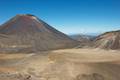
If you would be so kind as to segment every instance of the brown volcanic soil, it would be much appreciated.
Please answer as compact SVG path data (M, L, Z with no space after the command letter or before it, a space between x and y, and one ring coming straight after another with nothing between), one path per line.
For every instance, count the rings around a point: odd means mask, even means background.
M25 52L26 51L31 51L29 50L33 51L48 50L54 49L69 48L73 47L77 45L77 41L74 40L70 38L66 35L61 32L60 32L49 25L43 21L32 15L18 15L14 17L7 22L5 24L1 25L0 32L0 45L1 49L0 51L2 51L2 50L7 52L8 51L21 51Z
M120 31L110 31L112 32L107 32L97 37L94 42L94 47L98 48L107 49L120 49Z
M40 54L33 53L33 54L16 54L6 55L8 54L1 55L5 57L0 57L3 60L0 65L0 76L0 80L119 80L120 78L120 61L119 56L120 58L120 53L119 51L111 50L108 51L99 49L67 49L65 50L57 50L49 52L44 52ZM18 55L20 57L15 57ZM1 64L4 63L4 65ZM12 58L13 56L13 60ZM19 59L16 59L17 58Z

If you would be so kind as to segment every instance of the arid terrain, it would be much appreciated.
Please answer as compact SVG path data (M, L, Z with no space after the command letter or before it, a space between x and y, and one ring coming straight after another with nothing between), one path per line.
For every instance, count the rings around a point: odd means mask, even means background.
M120 80L120 0L1 0L0 5L0 80Z
M105 33L93 38L92 36L85 36L87 35L70 37L69 36L57 30L40 19L33 15L28 14L26 15L18 15L14 17L0 27L0 80L119 80L120 78L120 51L119 53L120 45L120 31L113 31Z
M92 49L64 49L60 50L56 50L43 52L33 53L25 54L27 53L20 53L14 54L16 53L8 54L0 54L0 80L119 80L120 78L120 52L116 50L110 50Z

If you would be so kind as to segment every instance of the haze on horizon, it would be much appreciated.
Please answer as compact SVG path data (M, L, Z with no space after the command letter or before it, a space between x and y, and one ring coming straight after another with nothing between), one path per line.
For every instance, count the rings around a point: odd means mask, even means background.
M25 0L17 1L19 0L1 0L0 5L1 5L0 10L0 24L2 24L17 14L31 14L35 15L49 24L55 28L67 34L73 34L84 33L82 34L91 33L100 33L108 31L117 30L119 30L120 28L120 8L120 1L118 0L68 0L51 0L53 1L47 0Z

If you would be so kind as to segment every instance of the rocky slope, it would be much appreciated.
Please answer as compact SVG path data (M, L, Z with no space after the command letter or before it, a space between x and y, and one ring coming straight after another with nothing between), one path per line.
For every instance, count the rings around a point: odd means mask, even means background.
M98 48L107 49L120 49L120 30L116 31L107 32L103 34L98 36L94 41L94 47Z

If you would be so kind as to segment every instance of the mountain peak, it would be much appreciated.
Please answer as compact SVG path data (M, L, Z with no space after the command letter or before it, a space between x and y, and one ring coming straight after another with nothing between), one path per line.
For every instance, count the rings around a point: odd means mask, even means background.
M36 19L38 18L34 15L30 14L17 14L16 17L24 18L31 19Z
M3 48L4 48L8 47L13 48L13 46L16 46L16 48L22 48L23 50L26 49L28 50L29 49L33 51L40 50L50 50L54 49L69 48L74 47L78 44L77 41L74 40L68 37L68 36L61 32L55 29L51 26L45 22L41 20L33 15L29 14L24 14L26 15L17 15L4 24L2 25L1 26L0 30L0 34L5 35L10 38L4 38L0 39L0 44L1 42L0 46L3 45L4 45Z
M35 18L35 15L31 14L17 14L17 16L26 16L33 17L34 16Z

